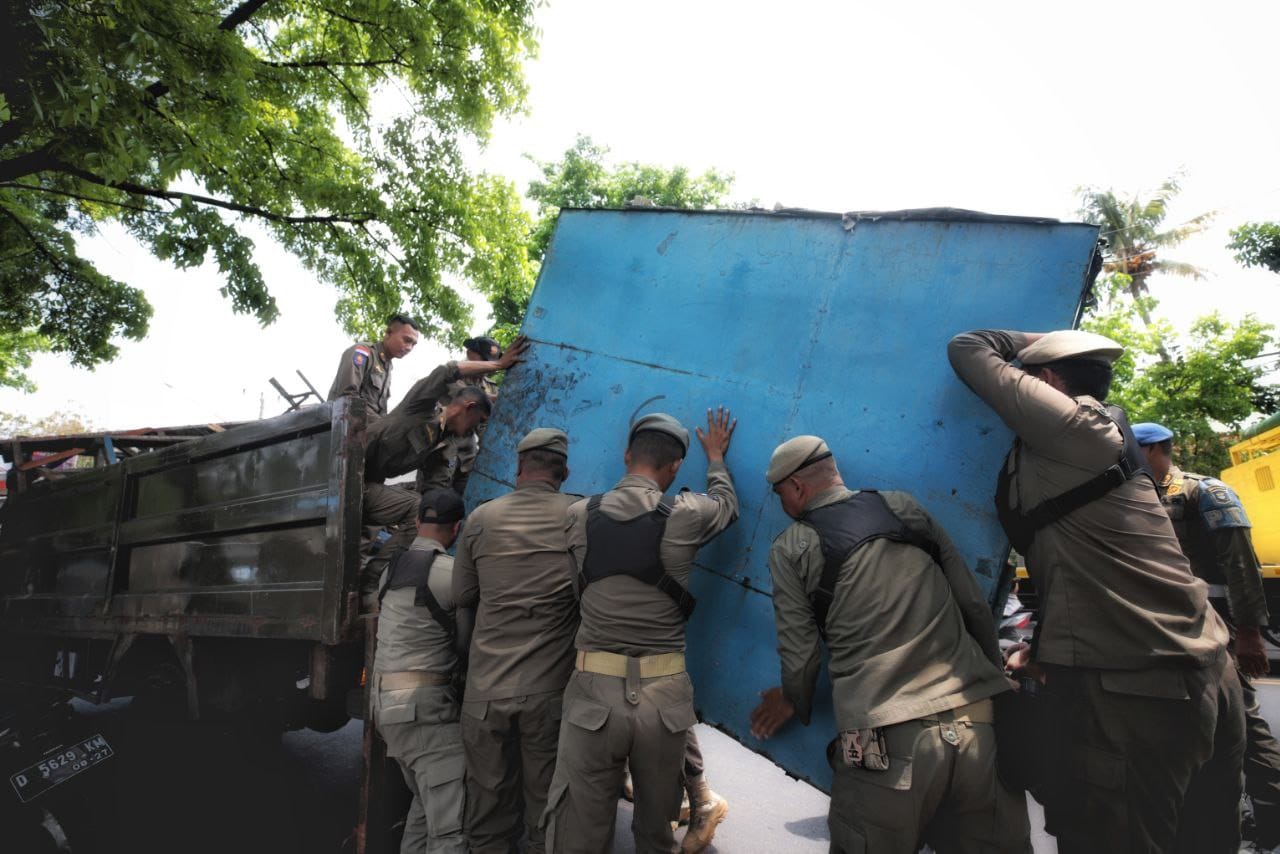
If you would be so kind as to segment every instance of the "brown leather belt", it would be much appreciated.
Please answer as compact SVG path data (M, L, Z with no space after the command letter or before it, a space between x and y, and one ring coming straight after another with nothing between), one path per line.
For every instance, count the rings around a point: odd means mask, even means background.
M590 652L578 650L575 665L577 670L624 678L628 677L628 661L638 661L639 678L645 679L671 675L686 672L684 653L671 653L633 658L618 654L606 652Z
M988 698L952 709L932 713L926 717L919 719L923 722L930 723L944 723L961 722L994 724L994 706L992 700Z
M380 690L398 690L429 686L437 686L449 684L453 678L448 674L424 671L403 671L399 672L383 673L378 675L378 686Z

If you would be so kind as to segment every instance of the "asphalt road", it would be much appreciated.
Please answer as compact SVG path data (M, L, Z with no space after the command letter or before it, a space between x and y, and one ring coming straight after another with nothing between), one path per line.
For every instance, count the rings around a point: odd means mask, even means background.
M182 851L188 854L345 854L352 851L360 757L361 725L357 721L334 733L290 732L280 740L254 741L213 726L147 723L131 713L126 700L95 709L83 708L117 751L113 766L89 794L116 823L103 831L115 841L103 847L103 853L156 854ZM750 854L758 852L826 853L829 839L826 824L828 797L810 785L792 779L774 765L713 728L698 727L710 785L730 802L730 814L718 831L711 851ZM1263 712L1280 732L1280 679L1259 682ZM622 854L633 852L630 803L619 801L614 850ZM1037 854L1056 852L1052 839L1039 832L1034 844ZM1039 829L1042 814L1032 801L1033 828Z

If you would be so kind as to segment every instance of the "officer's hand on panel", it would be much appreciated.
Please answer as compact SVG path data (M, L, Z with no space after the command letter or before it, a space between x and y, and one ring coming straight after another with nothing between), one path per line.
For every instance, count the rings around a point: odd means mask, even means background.
M729 446L732 435L736 427L736 419L731 419L731 411L720 405L715 413L709 408L707 412L707 429L705 434L701 428L695 428L696 435L706 454L708 462L722 462Z
M751 734L758 739L766 740L795 715L795 709L792 703L788 700L780 687L774 687L761 692L762 701L750 715Z
M1259 627L1242 627L1237 630L1235 642L1235 653L1241 670L1250 678L1259 678L1269 672L1269 663Z
M522 335L517 337L511 345L497 361L504 371L523 361L523 355L530 345L526 337Z

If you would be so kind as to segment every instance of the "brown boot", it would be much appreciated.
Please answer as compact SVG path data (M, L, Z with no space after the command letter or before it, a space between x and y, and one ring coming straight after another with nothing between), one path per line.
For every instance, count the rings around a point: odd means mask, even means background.
M683 839L681 849L684 854L698 854L703 851L711 844L717 827L727 815L728 811L727 801L711 790L702 776L688 781L688 790L691 806L689 827Z

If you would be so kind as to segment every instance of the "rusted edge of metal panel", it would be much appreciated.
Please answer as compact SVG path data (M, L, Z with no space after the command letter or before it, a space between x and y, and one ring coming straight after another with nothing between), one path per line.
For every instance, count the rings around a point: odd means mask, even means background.
M635 206L619 208L589 208L569 207L561 208L562 212L586 212L603 211L633 214L676 212L692 216L716 215L721 216L730 215L760 217L826 219L847 222L906 221L962 222L1082 225L1088 224L1043 217L997 214L959 208L941 207L884 211L852 211L840 212L822 211L804 208L753 209L690 209L654 206Z
M364 402L353 398L346 398L332 403L331 430L331 454L328 491L336 500L329 503L326 522L326 558L321 620L323 642L333 644L348 640L358 635L360 562L359 547L361 533L364 460L367 424Z

